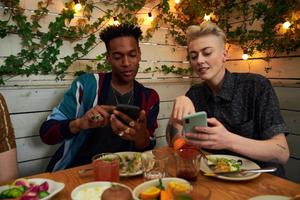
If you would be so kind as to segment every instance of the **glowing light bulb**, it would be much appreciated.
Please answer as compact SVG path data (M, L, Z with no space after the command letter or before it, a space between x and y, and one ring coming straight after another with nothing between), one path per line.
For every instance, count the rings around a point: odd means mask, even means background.
M175 0L175 4L179 4L180 2L180 0Z
M207 15L205 13L204 20L205 21L210 21L211 16L209 15L211 14Z
M287 22L284 22L282 26L283 26L284 29L290 29L288 28L292 25L291 24L289 21L285 21Z
M243 61L244 60L247 60L249 57L247 53L244 53L242 56Z
M78 12L82 9L82 5L80 3L76 3L74 7L74 9L77 13Z
M153 17L150 11L148 14L148 21L151 22L152 22L154 18Z
M118 17L113 17L114 22L112 23L116 26L120 24L117 18Z

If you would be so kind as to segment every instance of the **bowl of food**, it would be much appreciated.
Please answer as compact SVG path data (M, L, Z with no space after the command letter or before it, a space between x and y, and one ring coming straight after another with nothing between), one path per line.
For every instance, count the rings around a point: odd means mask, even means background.
M58 193L64 188L65 184L51 180L52 179L35 178L29 179L22 178L15 180L12 184L8 185L0 186L0 199L23 199L21 200L33 199L46 200L50 199Z
M156 179L145 182L137 186L133 191L133 199L136 200L157 199L175 199L175 197L181 199L179 198L186 199L191 199L190 194L193 188L192 187L189 182L183 179L179 178L167 177L169 178Z
M96 181L95 182L91 182L80 185L73 190L71 194L71 199L74 200L97 200L101 199L104 200L132 200L133 198L132 189L127 186L126 185L114 182Z

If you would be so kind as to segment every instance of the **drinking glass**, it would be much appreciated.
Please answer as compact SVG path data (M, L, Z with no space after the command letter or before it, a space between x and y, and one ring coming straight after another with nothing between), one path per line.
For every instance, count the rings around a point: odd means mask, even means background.
M167 155L157 154L157 150L153 150L143 153L142 156L143 170L144 170L143 174L144 178L146 181L149 180L161 178L167 176L167 165L168 157Z
M103 154L98 154L92 157L92 163L94 175L94 179L97 181L107 181L118 182L120 178L119 173L119 156L115 154L109 153L101 153Z
M192 182L197 180L198 173L200 168L201 155L197 149L188 148L186 149L183 148L176 151L175 155L176 171L176 175L178 178L182 178L188 181Z

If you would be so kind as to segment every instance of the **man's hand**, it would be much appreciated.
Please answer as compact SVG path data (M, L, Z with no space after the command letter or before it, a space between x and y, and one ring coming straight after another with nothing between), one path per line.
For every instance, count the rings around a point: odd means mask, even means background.
M172 112L171 117L174 121L178 121L177 122L182 124L182 120L185 115L187 115L195 113L195 109L193 104L191 100L188 97L184 96L177 96L174 101L173 108Z
M147 127L147 120L145 111L143 110L140 111L139 118L135 121L125 114L119 111L115 110L114 110L110 120L112 129L115 134L117 134L124 139L134 141L137 148L142 148L140 149L147 147L149 144L149 135Z
M115 106L105 105L96 105L96 106L87 111L82 117L72 121L69 126L70 126L70 128L71 132L75 134L82 130L92 128L94 128L106 126L110 123L110 116L111 114L115 108Z
M185 133L185 136L191 140L189 141L201 148L212 149L230 149L233 142L233 137L232 137L234 134L230 132L223 126L221 122L214 118L209 118L208 121L208 125L209 123L210 127L202 127L196 126L193 130L197 132L195 133Z

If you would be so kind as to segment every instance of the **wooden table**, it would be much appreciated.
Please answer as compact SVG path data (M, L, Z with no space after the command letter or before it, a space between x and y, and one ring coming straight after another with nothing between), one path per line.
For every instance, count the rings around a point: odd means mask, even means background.
M247 199L259 195L279 195L294 196L300 193L300 184L295 183L269 174L263 173L257 178L252 180L235 182L237 181L227 181L205 176L199 173L197 181L193 185L196 194L206 195L206 199L218 200L220 199L224 200L235 199L239 200L242 199ZM70 199L70 195L73 189L77 186L84 183L93 181L93 177L92 174L87 174L83 176L78 174L78 170L89 167L89 165L85 165L52 173L44 173L32 176L30 177L41 178L46 178L65 183L65 188L59 193L55 196L54 200L63 200ZM139 184L143 182L143 176L137 176L135 177L125 178L121 178L120 182L127 185L133 189L135 187ZM170 153L172 153L172 150L168 148L162 148L163 151ZM199 198L195 198L198 200Z

